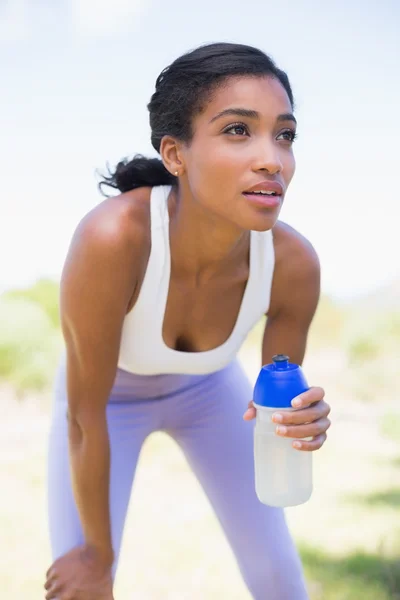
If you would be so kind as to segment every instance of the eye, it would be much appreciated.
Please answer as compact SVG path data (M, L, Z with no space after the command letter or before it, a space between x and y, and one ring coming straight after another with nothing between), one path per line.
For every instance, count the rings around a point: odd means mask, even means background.
M280 139L282 139L285 141L290 141L292 144L297 137L297 133L293 130L289 129L280 133L277 137L278 141Z
M249 131L246 125L242 123L234 123L223 130L223 133L227 133L231 135L243 137L244 136L249 135Z

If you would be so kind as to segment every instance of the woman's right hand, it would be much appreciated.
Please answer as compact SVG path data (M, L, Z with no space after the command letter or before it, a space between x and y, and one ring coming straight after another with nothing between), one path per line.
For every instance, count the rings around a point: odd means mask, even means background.
M112 588L113 584L111 573L111 567L112 561L106 559L94 549L87 546L78 546L56 560L46 573L46 582L44 587L47 591L46 600L114 600Z

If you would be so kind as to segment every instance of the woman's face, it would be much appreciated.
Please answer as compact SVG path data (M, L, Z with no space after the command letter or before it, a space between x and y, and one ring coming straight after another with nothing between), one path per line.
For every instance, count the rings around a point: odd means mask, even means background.
M292 147L296 129L296 122L292 114L292 108L286 91L278 80L268 77L241 77L231 79L215 92L203 112L195 117L193 123L193 138L190 144L181 146L181 156L190 192L194 199L214 214L244 229L261 231L271 229L277 220L286 191L295 171L295 163Z

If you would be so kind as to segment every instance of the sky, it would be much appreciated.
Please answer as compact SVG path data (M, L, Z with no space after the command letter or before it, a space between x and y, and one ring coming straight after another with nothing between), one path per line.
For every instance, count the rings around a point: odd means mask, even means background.
M28 285L41 277L59 278L71 237L80 219L102 199L97 189L96 171L138 152L154 156L150 141L147 106L158 73L182 53L208 42L226 41L250 44L265 50L288 74L295 94L299 136L294 147L298 167L280 217L305 235L315 247L321 260L323 291L338 299L348 299L372 291L400 276L399 208L400 70L400 3L396 0L338 0L329 3L304 0L246 0L190 1L135 0L0 0L0 177L2 193L0 199L0 290Z

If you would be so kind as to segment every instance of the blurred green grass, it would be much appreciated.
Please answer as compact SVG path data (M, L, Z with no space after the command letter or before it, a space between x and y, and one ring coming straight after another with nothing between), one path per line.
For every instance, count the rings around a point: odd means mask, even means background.
M396 600L400 598L400 559L395 559L379 554L369 554L359 551L340 558L330 556L321 550L304 546L300 550L306 574L313 583L311 587L314 600Z
M49 388L53 378L62 343L58 314L58 283L44 280L27 289L11 290L1 295L0 300L0 380L12 385L19 397L23 397L25 393L34 391L39 392Z
M324 386L332 409L332 424L327 445L314 457L315 492L307 504L286 511L289 524L301 553L312 600L400 600L400 409L397 402L400 317L393 307L377 308L378 304L359 301L342 306L323 296L313 323L304 367L310 383ZM47 535L45 491L46 481L45 461L52 379L62 344L58 315L58 286L56 282L42 281L27 289L10 291L0 296L0 402L4 411L0 426L0 465L4 494L0 495L0 527L3 552L0 567L0 588L6 600L34 600L44 597L41 589L50 558ZM162 433L151 436L145 443L139 464L127 524L116 587L116 600L138 597L142 599L245 600L249 598L228 545L208 502L176 445ZM252 381L258 372L263 321L250 334L240 354Z
M381 427L383 435L390 438L394 440L400 440L400 415L393 413L388 413L383 416L381 422Z

